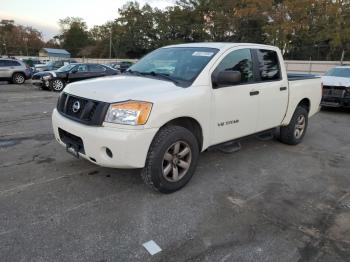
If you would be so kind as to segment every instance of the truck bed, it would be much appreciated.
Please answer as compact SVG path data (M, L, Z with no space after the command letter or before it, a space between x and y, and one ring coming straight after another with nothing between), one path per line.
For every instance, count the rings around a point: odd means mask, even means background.
M289 73L287 74L288 80L289 81L293 81L302 80L311 79L320 78L320 76L311 74L307 74L293 73Z

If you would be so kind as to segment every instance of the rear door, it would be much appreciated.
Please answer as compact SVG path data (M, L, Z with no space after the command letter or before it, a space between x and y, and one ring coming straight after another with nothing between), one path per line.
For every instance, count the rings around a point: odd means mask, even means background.
M249 48L244 48L227 52L219 63L215 68L212 74L213 84L213 98L214 116L215 122L213 123L214 129L214 134L212 144L217 144L245 136L256 132L259 101L258 90L259 84L255 83L254 79L252 57L251 52ZM215 79L220 71L239 71L242 77L241 82L234 85L222 86L216 86Z
M20 68L20 64L16 61L8 60L2 60L2 65L0 68L0 77L7 78L11 78L14 72L19 70L18 69Z
M104 66L97 64L89 64L88 66L89 70L89 74L91 74L88 76L92 78L104 76L107 74L106 69Z
M6 60L0 60L0 78L7 78L8 76L8 68L6 68L5 61Z
M289 94L287 77L283 75L285 71L283 66L280 62L278 53L274 50L264 49L252 49L252 53L254 58L254 69L256 82L259 82L259 104L257 128L257 132L280 126L285 116L288 105L288 100Z

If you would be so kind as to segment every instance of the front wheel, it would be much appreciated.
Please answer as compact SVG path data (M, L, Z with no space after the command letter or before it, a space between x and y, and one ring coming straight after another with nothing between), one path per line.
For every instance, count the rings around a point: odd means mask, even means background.
M51 81L51 89L56 92L60 92L64 89L65 85L65 82L63 80L59 79L55 79Z
M288 126L285 126L281 127L280 132L280 141L286 144L292 145L296 145L300 143L305 135L307 129L308 123L308 113L306 109L304 107L298 106L295 111L291 120Z
M198 142L192 133L188 130L179 126L166 126L160 130L152 141L148 154L145 167L142 171L142 177L145 183L153 188L153 189L162 193L171 193L180 189L188 183L196 169L199 152Z

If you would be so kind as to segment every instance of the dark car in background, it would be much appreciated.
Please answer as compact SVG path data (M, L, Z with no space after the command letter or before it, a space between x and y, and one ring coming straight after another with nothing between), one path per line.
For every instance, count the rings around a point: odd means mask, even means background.
M28 79L31 77L31 71L28 65L26 64L22 61L10 58L0 58L0 80L3 80L8 81L15 84L22 84Z
M118 70L123 73L124 72L131 66L135 63L128 61L117 61L115 62L114 62L107 64L109 66L117 70Z
M63 66L68 65L66 64L76 63L76 61L74 60L59 60L55 61L52 61L45 64L38 64L34 65L34 72L49 71L57 70Z
M54 71L47 71L35 73L32 78L33 84L38 85L43 89L46 89L58 92L62 91L67 83L93 78L113 75L117 75L118 71L114 69L104 65L96 64L76 63L72 63L64 66Z

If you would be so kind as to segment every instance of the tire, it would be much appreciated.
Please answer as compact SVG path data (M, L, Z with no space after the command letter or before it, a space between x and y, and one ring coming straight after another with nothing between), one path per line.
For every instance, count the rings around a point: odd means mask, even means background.
M308 124L308 113L306 109L304 107L298 106L295 111L291 120L288 126L284 126L280 128L280 141L286 144L291 145L296 145L300 143L303 139L307 130Z
M25 81L25 75L22 73L14 73L12 77L12 83L15 84L23 84Z
M60 92L64 89L65 85L65 82L63 80L59 79L53 79L55 80L51 80L50 83L51 90L55 92Z
M39 87L43 90L47 90L45 91L50 90L51 90L52 86L51 88L51 84L50 82L47 86L46 82L43 81L41 86Z
M147 156L146 163L141 175L145 184L155 190L166 194L174 192L182 188L188 183L195 171L199 154L199 148L197 140L189 130L179 126L165 126L158 132L152 142Z

